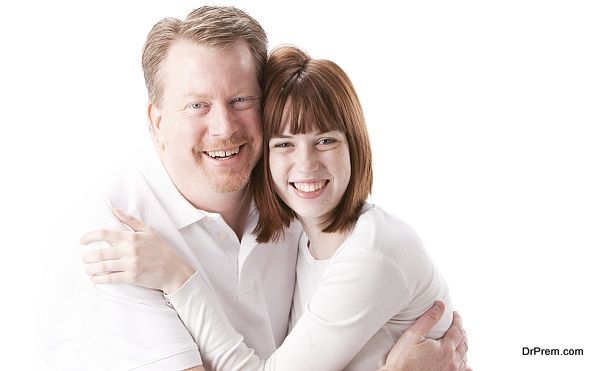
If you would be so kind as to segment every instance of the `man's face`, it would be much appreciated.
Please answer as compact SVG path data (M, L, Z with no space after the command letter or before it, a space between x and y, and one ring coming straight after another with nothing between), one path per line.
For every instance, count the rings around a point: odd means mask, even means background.
M239 42L226 49L203 46L187 40L179 40L172 45L160 70L159 77L163 90L163 100L160 108L151 104L149 113L152 121L154 140L163 163L173 182L183 194L198 192L197 187L209 187L221 193L241 190L248 182L251 171L260 157L262 149L262 132L260 118L260 103L261 91L257 78L254 60L247 44Z

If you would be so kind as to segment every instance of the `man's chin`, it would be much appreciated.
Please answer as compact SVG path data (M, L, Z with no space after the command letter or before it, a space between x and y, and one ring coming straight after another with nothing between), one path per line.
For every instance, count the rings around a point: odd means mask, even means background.
M211 185L214 190L219 193L229 193L239 191L245 188L249 184L250 176L250 171L246 170L238 173L232 174L226 177L224 176L220 176L219 179L211 179Z

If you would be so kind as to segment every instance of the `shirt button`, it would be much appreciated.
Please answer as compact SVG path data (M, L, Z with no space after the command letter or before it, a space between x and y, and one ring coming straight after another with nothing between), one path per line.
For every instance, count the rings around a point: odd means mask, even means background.
M224 232L220 232L219 234L219 238L222 240L225 240L227 236L228 235Z

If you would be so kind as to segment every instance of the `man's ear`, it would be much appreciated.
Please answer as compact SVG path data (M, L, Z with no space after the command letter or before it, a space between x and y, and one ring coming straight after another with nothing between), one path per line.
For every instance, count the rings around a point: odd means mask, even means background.
M161 128L161 121L162 117L161 113L161 109L151 102L149 102L147 108L147 113L150 125L150 129L153 140L157 149L162 150L164 149L164 141L163 134Z

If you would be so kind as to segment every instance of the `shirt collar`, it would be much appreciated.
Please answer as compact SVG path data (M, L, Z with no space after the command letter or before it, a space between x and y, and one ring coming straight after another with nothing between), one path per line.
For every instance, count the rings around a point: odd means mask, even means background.
M204 211L200 210L196 208L181 194L173 183L154 148L151 154L138 161L138 167L161 205L169 217L173 222L177 229L181 229L202 219L208 214Z

